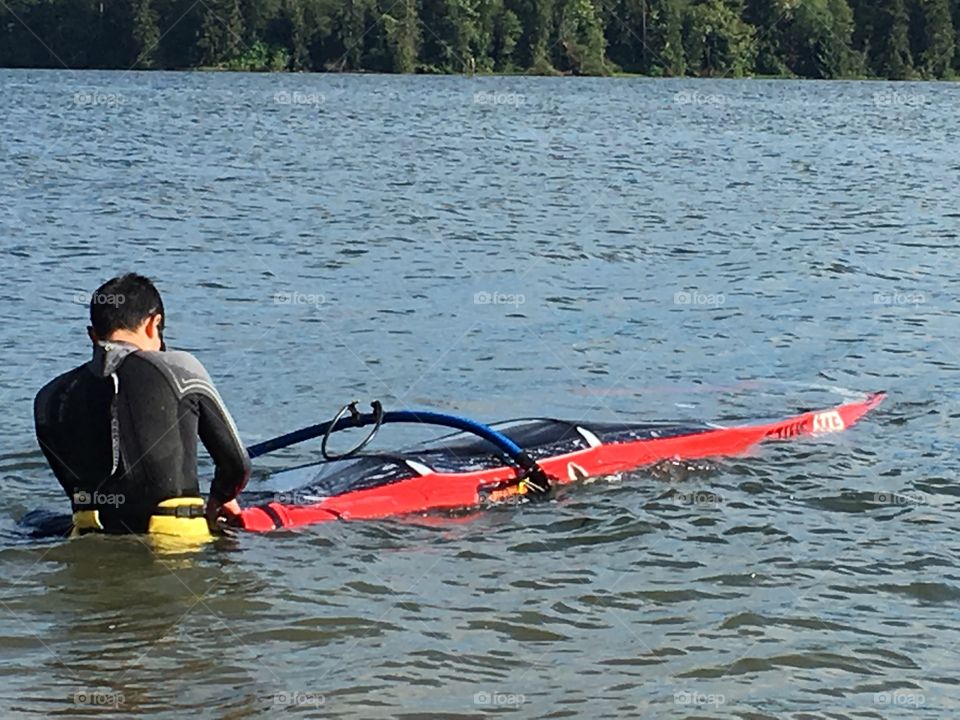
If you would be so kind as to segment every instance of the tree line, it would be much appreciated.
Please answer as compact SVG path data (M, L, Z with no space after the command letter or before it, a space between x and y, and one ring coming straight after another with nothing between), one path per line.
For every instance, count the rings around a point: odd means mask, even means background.
M951 78L960 70L960 0L201 0L4 0L0 5L0 67L40 67L178 69L202 67L239 70L350 71L441 73L479 72L600 75L624 72L658 76L794 76L814 78L877 77L894 79Z

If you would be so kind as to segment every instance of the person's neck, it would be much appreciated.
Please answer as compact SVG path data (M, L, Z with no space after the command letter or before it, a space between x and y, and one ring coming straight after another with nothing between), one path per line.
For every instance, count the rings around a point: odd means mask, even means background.
M105 339L105 342L121 342L136 346L139 350L144 351L149 349L146 339L142 338L139 334L124 330L115 330L109 337Z

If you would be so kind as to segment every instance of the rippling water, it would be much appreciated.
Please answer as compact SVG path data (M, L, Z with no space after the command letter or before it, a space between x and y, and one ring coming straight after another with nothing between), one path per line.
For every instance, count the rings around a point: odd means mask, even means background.
M7 497L0 520L0 705L4 717L66 715L183 717L186 711L235 718L298 713L306 717L595 717L844 718L953 716L958 706L957 416L958 324L958 114L953 86L922 84L33 72L0 72L0 248L1 400L0 467ZM159 558L136 539L29 540L15 523L28 509L66 505L32 440L31 400L40 384L86 358L84 295L104 278L132 267L158 278L167 301L170 345L195 352L214 374L248 443L329 416L344 399L380 397L388 407L443 407L489 421L530 414L585 419L732 419L770 416L840 401L859 390L888 389L892 397L874 416L844 435L765 448L749 457L678 468L666 466L566 490L554 503L468 515L343 524L225 542L189 558ZM265 472L315 457L310 444L267 459L253 487L266 487ZM379 447L412 443L417 433L390 429Z

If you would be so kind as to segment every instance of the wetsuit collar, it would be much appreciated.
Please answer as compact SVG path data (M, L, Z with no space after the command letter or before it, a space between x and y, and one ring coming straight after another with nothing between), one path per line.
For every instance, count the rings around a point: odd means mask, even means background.
M127 355L139 351L138 347L130 343L119 341L101 341L94 344L93 357L87 366L93 374L100 377L107 377L117 369Z

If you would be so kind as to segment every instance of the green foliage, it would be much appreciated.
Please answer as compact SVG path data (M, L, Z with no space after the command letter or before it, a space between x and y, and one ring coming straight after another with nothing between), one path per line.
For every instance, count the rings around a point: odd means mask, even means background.
M847 0L827 0L828 15L824 18L829 24L823 28L828 35L824 42L826 61L822 66L824 70L822 77L832 78L863 76L866 70L863 54L854 50L852 45L855 28L854 14Z
M688 66L693 73L711 76L726 76L741 77L750 73L754 67L757 55L756 31L754 27L746 23L737 12L722 0L703 0L692 8L687 27L686 49Z
M504 72L512 72L516 67L516 60L515 55L518 44L523 33L523 27L517 15L511 9L504 9L496 16L493 49L494 70Z
M550 51L554 43L553 34L554 0L531 0L532 12L525 18L527 23L530 61L529 66L531 72L535 74L546 75L556 74L556 70L553 66L550 56Z
M150 68L154 66L160 40L160 34L158 26L158 16L152 6L151 0L132 0L132 24L130 35L137 55L135 64L142 68Z
M561 51L558 66L575 74L602 75L608 72L605 60L605 51L606 41L592 0L562 0L558 33L558 47Z
M686 58L683 42L683 20L686 9L683 0L651 0L650 5L649 40L646 45L652 55L650 64L644 70L649 73L656 71L660 74L683 76L686 71Z
M682 74L682 40L680 36L680 9L687 0L595 0L596 11L606 41L605 68L607 72L623 70L630 73L663 74Z
M281 7L281 23L285 25L287 32L285 45L288 49L290 54L290 70L302 70L308 67L308 55L306 43L307 30L305 26L304 10L300 0L284 0Z
M385 13L382 17L382 22L386 36L391 62L391 72L409 73L414 71L416 67L420 40L420 35L415 0L399 0L396 5L391 7L391 13Z
M943 78L951 75L956 44L956 35L952 21L949 3L945 0L918 0L921 37L917 55L921 72L926 78Z
M207 66L215 67L227 63L240 55L243 50L243 20L239 5L239 0L206 0L197 47L200 51L201 63Z
M376 26L376 18L372 18L376 5L370 0L345 0L340 4L336 14L338 27L335 33L344 49L343 53L333 66L328 69L341 70L359 70L364 69L364 54L369 27Z
M238 71L261 72L275 72L285 70L290 66L291 58L287 48L272 46L268 46L262 42L258 41L239 56L225 63L225 69Z
M851 47L854 26L853 13L845 0L806 0L785 12L777 26L781 29L778 35L780 43L778 52L792 72L798 75L819 78L837 78L854 76L863 72L861 57Z
M872 65L878 75L900 81L912 77L914 73L909 41L909 19L904 0L877 0L875 10L874 35L871 41Z
M202 66L241 70L267 71L498 72L601 75L622 70L653 75L745 76L755 74L825 78L869 76L895 78L948 78L960 70L960 0L202 0L5 0L0 3L0 67L53 67L180 68Z
M479 0L422 0L421 17L424 27L428 29L424 36L424 54L431 60L431 64L442 72L462 73L470 71L476 64L477 49L480 42L480 15L478 10Z

